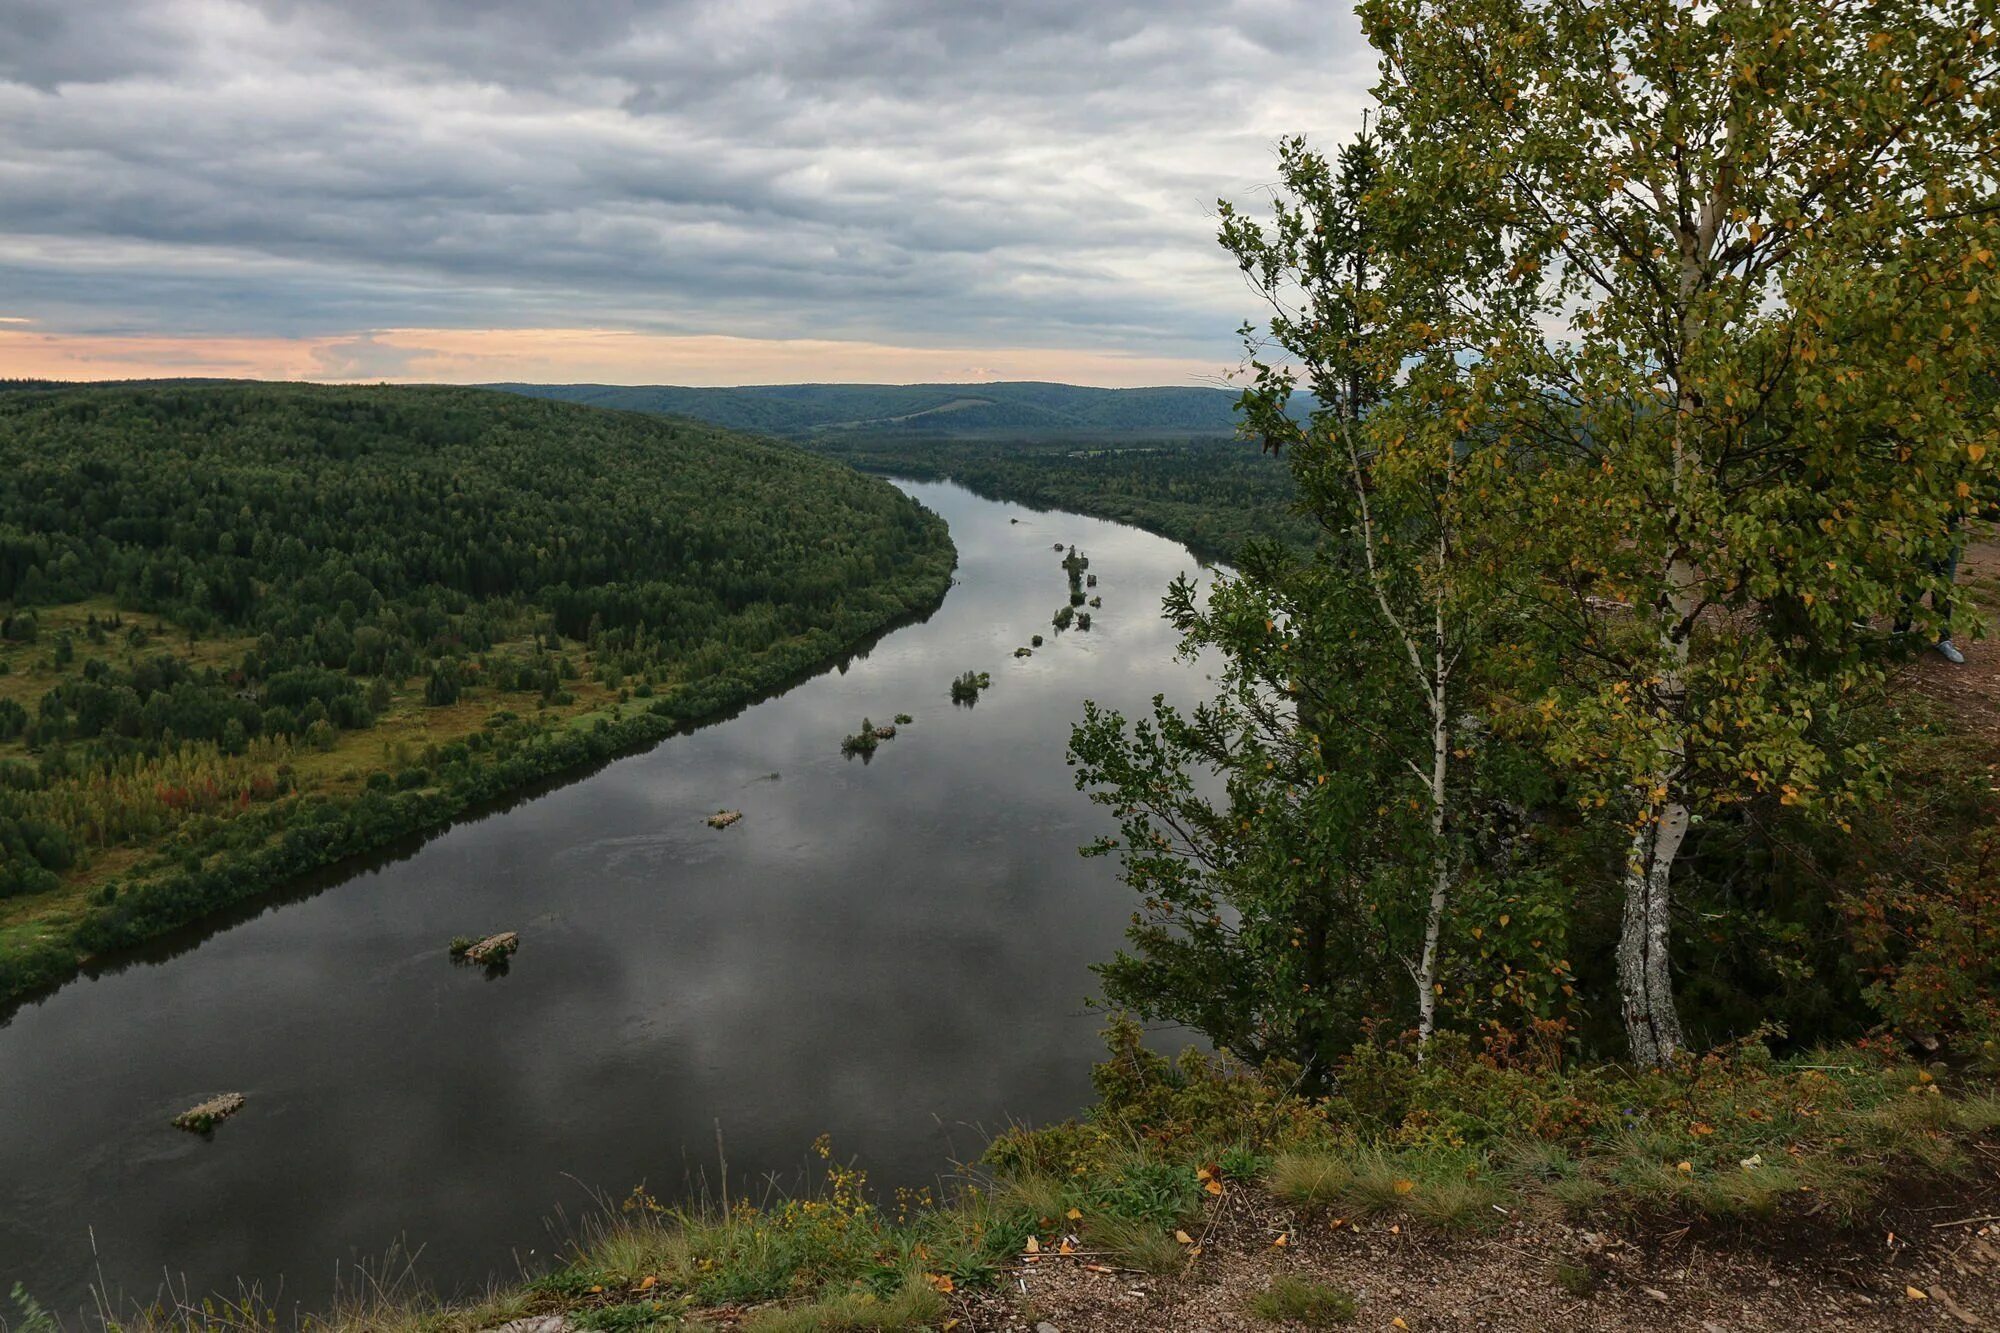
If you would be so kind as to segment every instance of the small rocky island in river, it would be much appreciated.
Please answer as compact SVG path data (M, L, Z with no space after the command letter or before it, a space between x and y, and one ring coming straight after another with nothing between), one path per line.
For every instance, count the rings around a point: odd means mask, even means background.
M213 1097L175 1116L172 1123L176 1127L193 1133L204 1134L209 1132L213 1127L242 1109L246 1100L242 1093L230 1092Z
M517 951L519 943L518 934L512 930L481 937L455 937L448 948L453 960L489 967L502 964Z
M896 735L896 725L875 726L870 719L864 717L860 730L844 738L841 748L844 756L852 757L858 754L865 758L872 754L882 740L891 739Z

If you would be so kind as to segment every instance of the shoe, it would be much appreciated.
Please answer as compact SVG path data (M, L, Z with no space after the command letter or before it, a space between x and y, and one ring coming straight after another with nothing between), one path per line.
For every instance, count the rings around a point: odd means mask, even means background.
M1951 639L1947 638L1939 641L1935 646L1937 652L1949 662L1955 665L1963 665L1966 659L1963 654L1954 644Z

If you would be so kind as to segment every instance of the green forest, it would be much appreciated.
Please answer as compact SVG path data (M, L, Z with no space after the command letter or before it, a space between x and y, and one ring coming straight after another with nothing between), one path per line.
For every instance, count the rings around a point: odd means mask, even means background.
M156 934L300 872L445 820L468 805L740 704L941 599L956 559L942 521L883 483L779 444L700 425L460 389L172 385L0 393L0 943L0 998L63 977L80 957Z
M1071 511L1127 523L1183 543L1202 560L1233 562L1246 540L1262 538L1304 548L1317 537L1314 521L1299 510L1292 472L1282 461L1236 440L1238 394L1206 387L1117 390L1041 383L959 385L774 385L723 389L597 385L495 385L509 392L618 409L689 416L728 427L796 439L803 447L863 471L916 480L951 480L987 498ZM1308 411L1313 399L1302 391L1286 407L1294 416Z

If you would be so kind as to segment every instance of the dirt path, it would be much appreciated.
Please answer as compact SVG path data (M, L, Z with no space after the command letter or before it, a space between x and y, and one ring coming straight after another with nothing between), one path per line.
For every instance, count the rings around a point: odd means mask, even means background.
M1980 524L1960 560L1957 619L1962 624L1975 617L1983 626L1984 637L1976 640L1968 630L1961 629L1955 641L1967 659L1963 666L1952 665L1934 653L1924 653L1903 670L1905 675L1916 687L1946 703L1965 725L1994 737L2000 745L2000 538L1990 524Z
M1512 1218L1488 1236L1436 1238L1394 1221L1341 1226L1291 1210L1261 1192L1244 1190L1218 1208L1185 1277L1160 1278L1107 1270L1090 1259L1022 1255L998 1294L958 1308L960 1333L1092 1333L1126 1329L1184 1333L1262 1333L1310 1326L1264 1322L1251 1309L1258 1294L1281 1273L1331 1285L1355 1298L1354 1328L1454 1331L1543 1330L1848 1330L2000 1328L2000 1223L1961 1220L1962 1198L1932 1209L1912 1209L1895 1222L1908 1236L1885 1230L1839 1239L1797 1237L1740 1248L1722 1236L1694 1237L1687 1231L1617 1235L1587 1231L1548 1219Z

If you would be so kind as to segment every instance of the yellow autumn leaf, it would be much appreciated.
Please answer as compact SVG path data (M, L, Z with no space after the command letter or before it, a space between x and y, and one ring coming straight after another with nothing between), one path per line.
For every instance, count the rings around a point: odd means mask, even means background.
M658 1280L657 1275L646 1275L638 1285L637 1290L642 1291L646 1291L651 1289L657 1284Z
M1397 1195L1406 1195L1411 1193L1414 1187L1414 1182L1408 1179L1399 1179L1393 1182L1393 1189Z
M1219 1196L1224 1193L1224 1188L1220 1181L1212 1178L1205 1183L1204 1188L1206 1192L1212 1195Z
M1065 1215L1067 1219L1073 1221L1080 1220L1082 1216L1081 1210L1072 1206Z
M1280 1233L1273 1241L1273 1247L1285 1247L1289 1242L1289 1237L1288 1233Z
M951 1293L954 1289L954 1284L952 1279L949 1275L936 1273L925 1274L925 1281L940 1293Z
M1040 1248L1038 1240L1035 1236L1031 1235L1027 1238L1024 1248L1024 1252L1032 1254L1039 1253Z
M1927 1292L1914 1286L1906 1286L1905 1293L1908 1300L1915 1301L1923 1301L1929 1299Z
M1974 443L1967 446L1967 453L1972 462L1979 462L1988 450L1984 444Z
M1183 1245L1191 1245L1193 1242L1192 1237L1184 1230L1176 1230L1174 1234L1177 1242Z
M1694 1172L1691 1162L1683 1160L1676 1165L1679 1172L1690 1175Z

